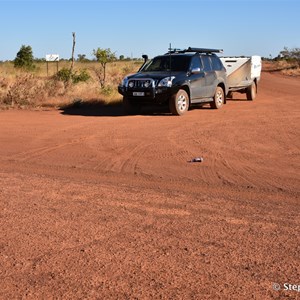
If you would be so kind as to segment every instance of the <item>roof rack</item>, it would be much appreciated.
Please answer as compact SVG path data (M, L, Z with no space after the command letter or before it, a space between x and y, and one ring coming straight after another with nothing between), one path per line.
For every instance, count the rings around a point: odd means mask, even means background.
M174 48L175 49L170 49L168 53L165 54L180 53L192 52L201 53L223 53L223 49L215 49L201 48L189 47L189 48L182 50Z
M223 51L223 49L213 49L203 48L199 48L189 47L189 48L184 51L187 52L191 52L206 53L222 53Z

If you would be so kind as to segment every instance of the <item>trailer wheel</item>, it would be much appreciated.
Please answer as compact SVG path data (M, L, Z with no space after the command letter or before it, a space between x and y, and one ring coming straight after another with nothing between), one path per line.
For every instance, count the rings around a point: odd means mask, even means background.
M176 93L177 94L172 95L169 101L169 106L170 112L174 115L183 115L187 110L188 112L189 104L189 97L186 91L181 89Z
M257 91L257 87L255 82L254 82L249 86L248 86L246 91L247 99L247 100L252 101L256 98Z
M141 109L141 106L138 104L133 105L127 97L123 97L123 109L126 115L127 114L132 115L139 114Z
M213 102L210 102L210 104L211 108L216 109L218 109L222 107L224 103L224 92L223 90L219 85L216 89L213 99Z

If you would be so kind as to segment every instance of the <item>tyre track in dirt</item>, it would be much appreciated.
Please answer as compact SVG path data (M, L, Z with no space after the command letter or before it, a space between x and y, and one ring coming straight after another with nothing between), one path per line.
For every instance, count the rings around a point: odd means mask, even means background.
M167 116L127 117L121 117L115 122L109 118L100 118L82 119L74 125L66 124L65 115L60 119L56 129L41 131L35 132L35 138L28 143L32 149L15 154L9 157L20 161L33 161L47 164L47 160L53 164L88 169L92 168L97 171L104 172L128 173L143 176L145 180L149 178L162 178L173 181L183 178L211 185L215 184L222 185L258 187L282 188L278 179L274 178L268 181L269 168L263 168L266 155L274 160L272 167L281 168L283 159L292 168L291 161L298 156L299 152L296 136L296 125L299 118L295 111L293 119L289 119L290 124L286 123L287 113L269 115L270 120L266 118L265 111L257 110L257 102L265 107L264 100L265 94L271 93L269 89L264 95L264 89L254 103L243 100L231 101L220 111L214 111L207 109L194 109L181 119ZM200 168L187 163L194 156L204 156L204 162ZM284 124L278 128L273 128L274 122ZM286 106L279 102L280 108L275 104L275 111ZM43 147L33 147L46 142L50 145ZM265 141L266 137L272 144L272 148ZM229 111L234 105L238 106L233 112ZM258 144L251 143L252 140L259 140ZM291 102L297 97L293 95L289 101ZM256 176L257 169L262 176ZM280 157L277 149L284 154ZM57 138L62 141L57 144ZM255 127L250 123L255 122ZM77 136L76 140L71 136Z

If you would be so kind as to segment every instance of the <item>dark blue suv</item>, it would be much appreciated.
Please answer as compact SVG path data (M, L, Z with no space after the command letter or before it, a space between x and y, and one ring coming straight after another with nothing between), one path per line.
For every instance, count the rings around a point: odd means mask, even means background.
M147 60L147 56L143 56L145 61L138 73L125 77L118 88L119 93L123 95L123 102L126 113L135 114L139 113L141 106L149 104L168 104L172 114L177 115L182 115L188 110L191 105L196 104L210 103L211 107L216 109L221 108L226 101L225 95L228 93L226 82L226 70L221 61L215 52L221 52L221 50L212 49L194 48L191 47L185 50L176 50L170 51L164 55L158 56L149 61Z

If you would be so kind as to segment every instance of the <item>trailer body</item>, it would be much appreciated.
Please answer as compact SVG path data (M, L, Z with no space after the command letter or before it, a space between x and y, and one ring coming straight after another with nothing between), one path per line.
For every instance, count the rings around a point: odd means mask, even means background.
M244 57L220 57L221 60L227 72L227 83L229 94L235 91L242 93L250 93L250 89L255 89L255 93L256 95L259 79L260 81L262 65L260 56L256 56ZM248 100L253 100L252 98Z

